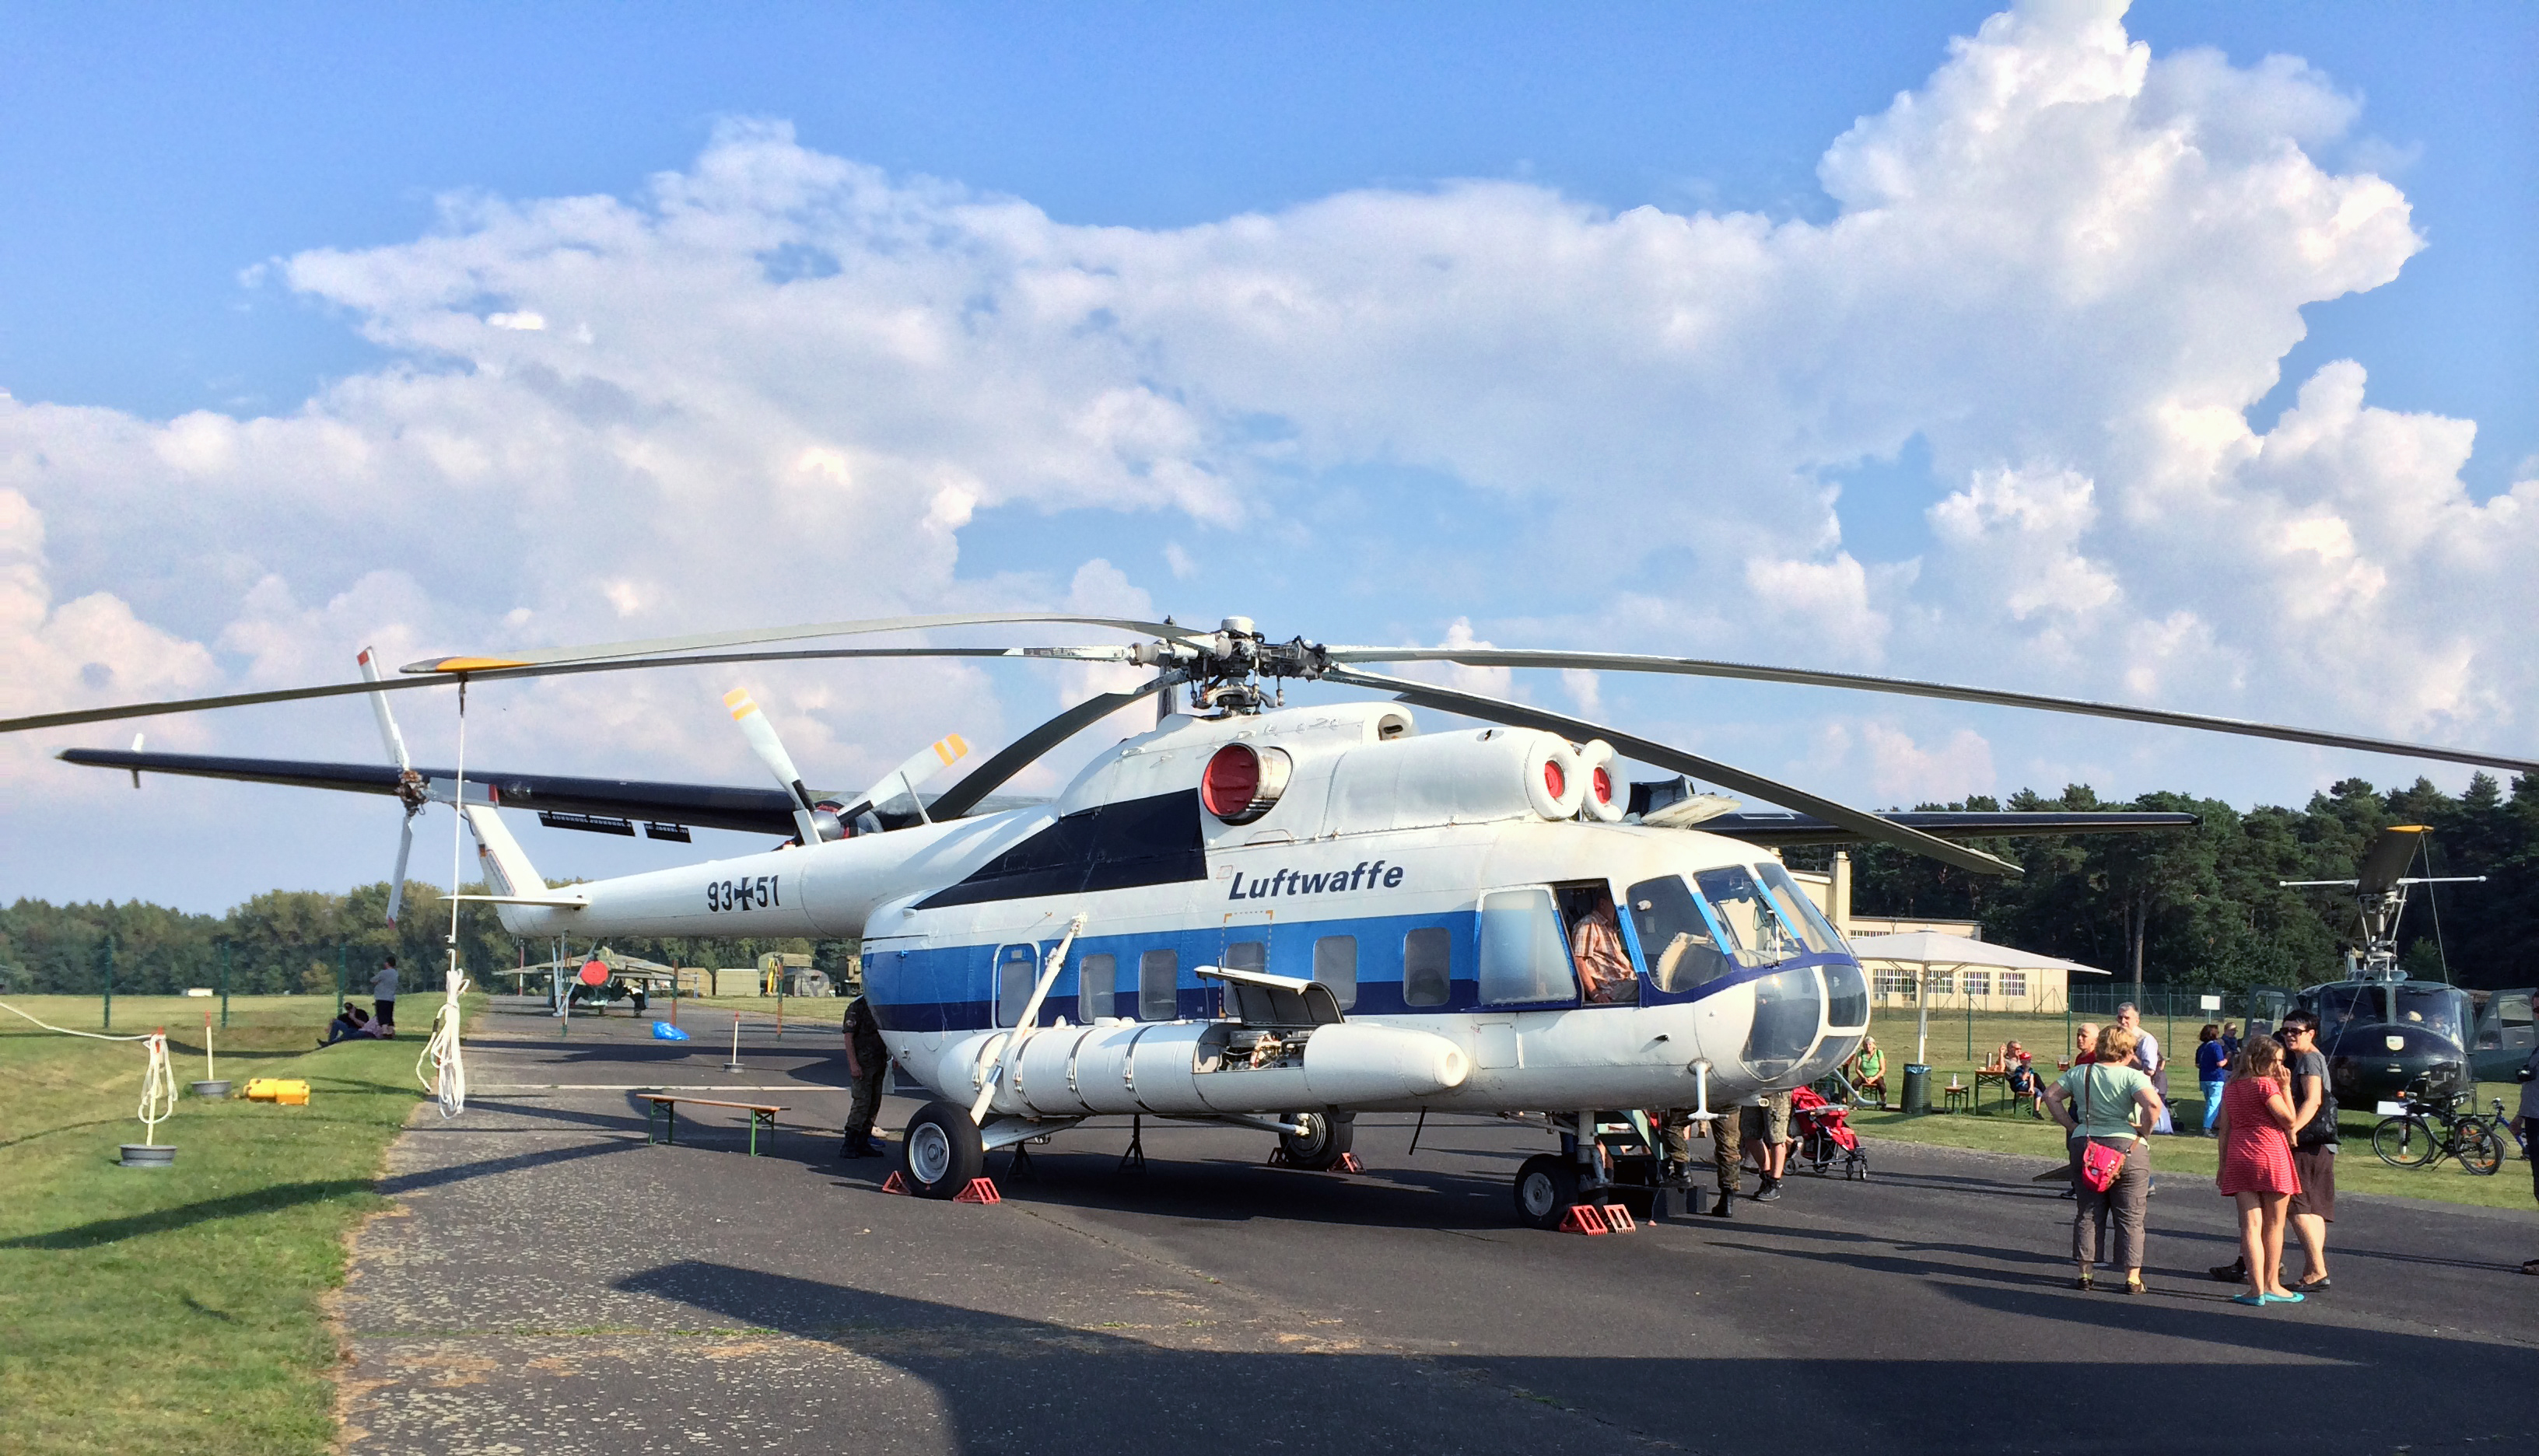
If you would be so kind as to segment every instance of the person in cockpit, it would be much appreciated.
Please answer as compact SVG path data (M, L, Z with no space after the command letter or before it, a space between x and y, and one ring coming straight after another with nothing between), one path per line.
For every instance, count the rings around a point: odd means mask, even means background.
M1572 953L1588 1002L1608 1004L1637 1002L1637 983L1619 935L1617 911L1609 889L1598 888L1587 911L1573 926L1571 936Z

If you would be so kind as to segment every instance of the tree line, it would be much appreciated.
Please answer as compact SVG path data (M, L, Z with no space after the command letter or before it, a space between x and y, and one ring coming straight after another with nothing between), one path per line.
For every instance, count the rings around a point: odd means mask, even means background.
M2004 802L1983 797L1925 809L2179 810L2201 816L2195 830L1994 841L1993 849L2025 868L2017 880L1976 874L1880 846L1853 850L1855 911L1867 915L1978 920L1986 939L2068 958L2151 983L2239 991L2254 985L2302 986L2342 975L2342 953L2358 941L2352 900L2345 891L2283 888L2279 881L2350 877L2381 827L2409 822L2433 827L2420 874L2487 874L2488 884L2418 888L2400 927L2403 962L2417 975L2486 989L2539 984L2539 953L2529 930L2539 923L2539 776L2519 776L2508 793L2483 773L2455 797L2425 780L2384 794L2358 778L2340 782L2299 809L2261 805L2243 812L2223 801L2158 792L2119 804L2076 785L2051 797L2024 790ZM385 881L344 892L271 891L216 917L140 902L61 905L24 899L0 911L0 983L17 992L93 994L103 989L110 960L117 991L162 995L227 981L233 994L332 994L340 969L356 988L392 951L415 986L446 964L448 905L438 887L409 881L398 926L385 924ZM608 942L617 950L670 965L739 966L770 950L808 954L833 973L857 949L855 940L623 937ZM509 985L489 973L549 958L553 941L516 942L487 907L468 905L459 914L461 962L481 985ZM1793 867L1824 868L1831 851L1790 851ZM587 954L590 942L574 940L567 953Z
M2398 930L2401 959L2411 974L2484 990L2539 984L2539 953L2530 932L2539 922L2539 775L2518 775L2508 794L2482 772L2455 797L2424 779L2384 794L2363 779L2342 780L2299 809L2264 805L2241 811L2220 800L2162 792L2124 802L2103 801L2084 785L2051 797L2024 790L2005 802L1982 797L1922 809L2183 811L2201 816L2194 830L1993 841L1987 846L2026 871L2019 878L1984 876L1883 847L1851 850L1856 914L1975 920L1985 938L2109 970L2120 980L2234 991L2262 985L2299 987L2343 976L2345 951L2361 942L2351 890L2285 888L2281 881L2350 878L2381 828L2416 823L2433 829L2412 875L2487 875L2488 883L2415 887ZM1792 866L1822 868L1832 852L1791 852Z
M396 954L407 990L436 987L446 961L450 904L438 886L408 881L396 926L386 924L387 883L382 881L340 892L277 890L260 894L222 915L189 913L141 901L56 905L27 898L0 909L0 989L27 994L101 994L109 975L118 995L168 995L195 987L226 988L234 995L333 994L340 983L363 995L385 955ZM671 965L743 966L769 951L811 954L817 967L833 971L857 949L857 941L790 937L618 937L603 942L621 952ZM489 907L461 904L458 932L461 965L481 988L509 989L513 980L496 972L553 958L554 940L515 940ZM568 955L587 955L594 942L574 936L565 948ZM485 893L482 884L470 884L462 893Z

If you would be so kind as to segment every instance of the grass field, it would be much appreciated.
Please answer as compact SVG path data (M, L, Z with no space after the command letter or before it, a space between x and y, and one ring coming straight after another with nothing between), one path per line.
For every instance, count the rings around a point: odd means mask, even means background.
M2469 1175L2448 1159L2434 1169L2398 1169L2382 1163L2369 1149L2369 1134L2379 1117L2367 1110L2343 1116L2344 1144L2337 1166L2338 1190L2515 1209L2532 1208L2528 1166L2509 1156L2496 1176ZM2035 1155L2041 1171L2065 1158L2060 1128L2002 1110L1998 1088L1988 1088L1985 1113L1906 1117L1899 1112L1854 1111L1850 1123L1867 1136ZM2020 1040L2051 1080L2054 1063L2067 1054L2069 1037L2064 1016L2005 1015L1951 1016L1934 1009L1927 1043L1936 1100L1953 1075L1970 1087L1973 1074L2005 1040ZM2148 1023L2175 1064L2167 1082L2180 1128L2201 1127L2202 1108L2191 1058L2200 1024L2180 1021L2173 1043L2164 1019ZM2209 1181L2217 1170L2218 1143L2197 1136L2155 1139L2151 1155L2161 1175ZM1911 1015L1882 1009L1873 1016L1872 1033L1887 1055L1888 1098L1900 1101L1904 1065L1914 1058L1916 1024ZM2480 1087L2478 1106L2500 1097L2509 1111L2517 1106L2517 1085L2489 1083Z
M311 1050L332 1005L326 997L235 999L230 1028L215 1032L219 1075L241 1086L249 1075L306 1077L313 1090L307 1108L183 1097L157 1140L180 1149L172 1169L122 1169L116 1144L143 1140L135 1114L144 1064L140 1045L56 1036L2 1012L0 1019L0 1300L7 1357L0 1360L0 1449L12 1452L325 1452L334 1442L332 1367L337 1353L322 1300L343 1279L347 1231L385 1202L373 1190L384 1148L422 1095L412 1070L429 1028L428 998L411 997L402 1038ZM203 1000L128 997L113 1006L117 1034L167 1026L179 1092L203 1071ZM7 997L0 1000L58 1026L99 1029L97 998Z

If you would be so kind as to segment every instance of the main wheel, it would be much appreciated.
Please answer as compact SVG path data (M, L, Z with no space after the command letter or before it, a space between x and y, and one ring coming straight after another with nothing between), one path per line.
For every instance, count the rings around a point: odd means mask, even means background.
M1302 1135L1284 1134L1279 1135L1279 1145L1289 1163L1312 1170L1327 1170L1338 1165L1353 1144L1354 1117L1301 1112L1291 1120L1305 1130Z
M1561 1155L1545 1153L1532 1156L1522 1164L1514 1182L1514 1200L1519 1221L1545 1231L1557 1228L1576 1200L1579 1181L1575 1164Z
M2503 1160L2502 1146L2496 1134L2484 1122L2467 1122L2459 1130L2457 1154L2464 1168L2471 1173L2491 1176L2498 1172Z
M902 1173L912 1192L924 1198L951 1200L983 1174L985 1156L979 1130L965 1107L942 1099L926 1103L905 1127L902 1144Z
M2425 1165L2436 1154L2439 1143L2430 1126L2418 1119L2401 1115L2384 1118L2374 1129L2372 1136L2373 1150L2385 1163L2400 1167L2417 1167Z

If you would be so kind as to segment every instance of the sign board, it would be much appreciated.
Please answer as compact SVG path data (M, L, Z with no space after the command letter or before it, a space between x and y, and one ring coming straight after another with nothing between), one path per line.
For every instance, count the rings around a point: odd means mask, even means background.
M2209 995L2200 997L2200 1008L2207 1011L2221 1011L2223 1005L2223 999L2217 995Z

